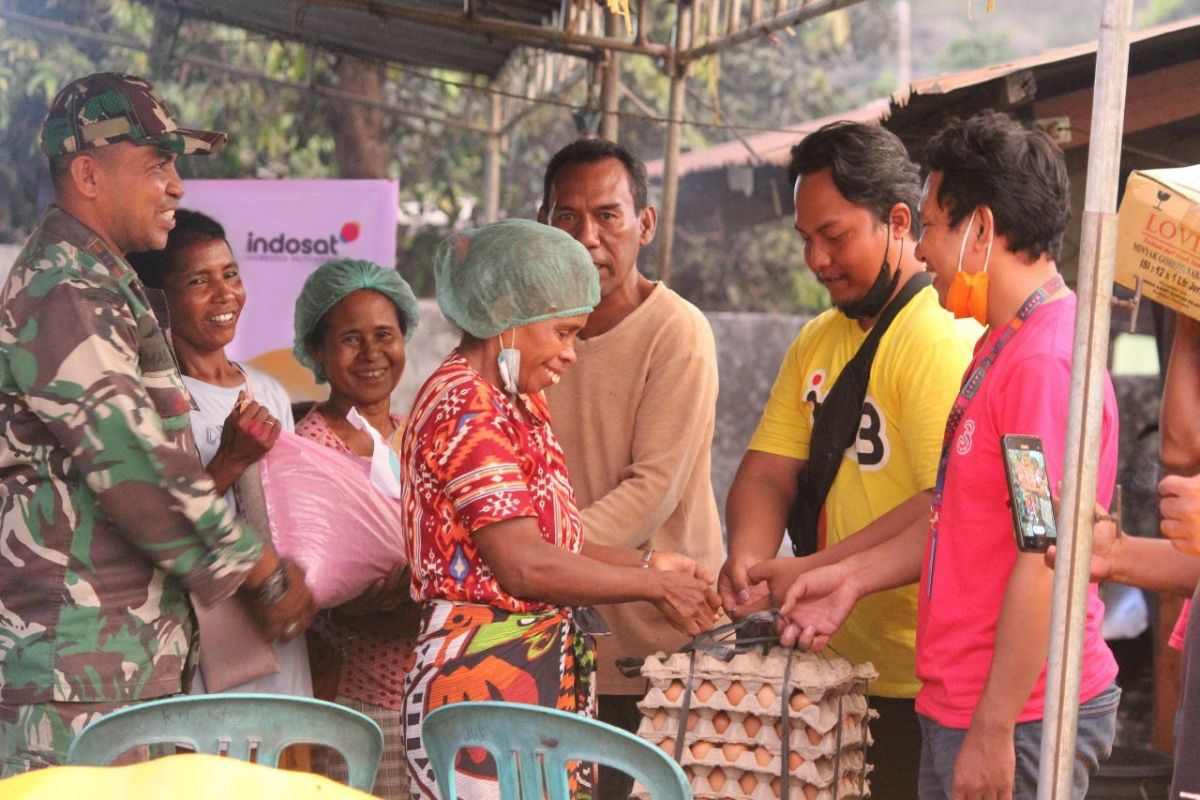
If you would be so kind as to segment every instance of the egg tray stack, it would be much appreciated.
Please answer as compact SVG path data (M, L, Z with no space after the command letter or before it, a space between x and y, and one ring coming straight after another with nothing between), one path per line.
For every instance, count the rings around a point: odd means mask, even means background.
M867 708L866 686L878 675L870 664L854 665L845 660L776 647L765 653L761 650L734 655L727 661L705 653L693 653L657 654L646 659L641 670L651 686L640 706L643 716L637 733L675 758L678 736L685 742L678 759L689 779L695 799L776 800L781 796L783 767L783 700L788 705L789 745L786 757L790 800L847 800L868 796L866 750L871 741L866 722L875 713ZM681 734L680 717L690 674L692 692ZM633 796L647 799L644 788L637 785ZM781 698L787 669L786 697Z

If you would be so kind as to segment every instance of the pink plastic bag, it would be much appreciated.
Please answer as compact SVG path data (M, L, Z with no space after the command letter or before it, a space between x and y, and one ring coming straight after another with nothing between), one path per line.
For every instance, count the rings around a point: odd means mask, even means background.
M308 587L322 608L337 606L362 594L375 581L406 562L400 502L384 495L370 483L370 460L344 454L285 431L260 463L271 536L279 553L303 567Z

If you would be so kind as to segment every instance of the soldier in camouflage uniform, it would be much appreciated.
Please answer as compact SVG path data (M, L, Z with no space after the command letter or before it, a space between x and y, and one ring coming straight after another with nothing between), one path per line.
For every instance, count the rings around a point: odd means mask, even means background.
M207 604L244 589L270 636L295 637L307 624L314 609L300 570L278 557L257 533L239 524L199 464L189 424L190 403L165 336L151 310L151 298L123 257L126 251L163 248L183 189L174 165L178 155L215 152L224 144L225 134L179 128L151 85L136 77L105 73L72 82L55 98L42 130L42 149L49 158L57 197L22 250L0 294L0 777L61 762L74 735L96 716L140 700L181 692L195 633L187 591Z

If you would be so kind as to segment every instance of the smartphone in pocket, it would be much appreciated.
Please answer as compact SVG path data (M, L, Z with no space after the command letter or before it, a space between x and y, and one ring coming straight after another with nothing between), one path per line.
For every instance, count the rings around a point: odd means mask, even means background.
M1018 549L1025 552L1044 552L1056 542L1057 534L1047 468L1040 438L1035 436L1004 435L1001 440L1016 542Z

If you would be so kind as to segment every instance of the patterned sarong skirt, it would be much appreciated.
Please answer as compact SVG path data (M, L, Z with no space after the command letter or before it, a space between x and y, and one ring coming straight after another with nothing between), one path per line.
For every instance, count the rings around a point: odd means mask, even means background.
M595 716L595 651L592 637L579 631L571 609L562 608L530 613L517 613L485 605L438 601L427 601L415 649L415 662L405 682L404 734L411 796L416 800L440 798L436 782L421 740L421 724L427 712L452 702L489 700L526 703ZM493 800L500 795L494 762L483 750L471 748L460 751L456 766L456 792L461 800ZM582 765L571 777L572 794L578 798L592 796L592 765Z

